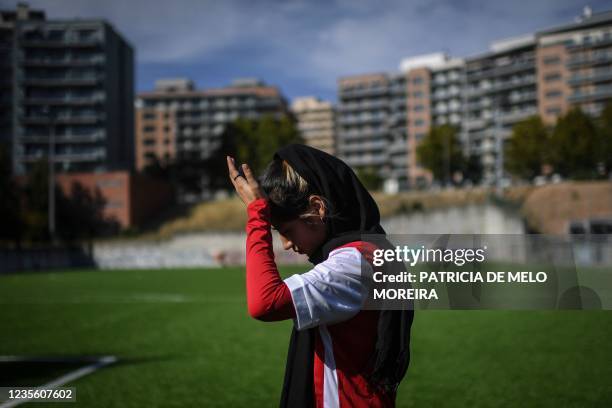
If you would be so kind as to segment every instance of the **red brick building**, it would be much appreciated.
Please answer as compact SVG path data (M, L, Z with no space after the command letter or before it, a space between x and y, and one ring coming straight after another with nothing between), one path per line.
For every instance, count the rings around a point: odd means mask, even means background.
M57 174L56 179L58 184L65 194L69 196L74 184L77 183L93 194L97 189L104 198L106 203L103 212L104 217L118 222L122 228L128 228L132 226L140 225L152 216L158 213L171 203L173 198L172 187L167 183L139 174L131 174L126 171L116 171L112 172L92 173L71 173Z

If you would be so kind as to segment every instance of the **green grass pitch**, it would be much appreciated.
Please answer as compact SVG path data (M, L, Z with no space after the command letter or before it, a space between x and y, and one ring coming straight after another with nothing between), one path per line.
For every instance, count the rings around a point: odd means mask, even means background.
M217 407L277 407L281 387L291 322L263 323L250 319L246 311L243 268L214 269L103 271L77 271L19 274L0 277L0 355L117 355L121 362L66 385L76 387L77 403L68 406L105 407L177 407L194 406ZM411 367L399 390L397 405L401 407L525 407L563 407L612 406L612 313L603 311L523 312L477 311L417 311L413 331ZM296 267L283 269L285 274L304 271ZM37 403L29 406L54 407L56 403ZM32 372L30 382L41 381Z

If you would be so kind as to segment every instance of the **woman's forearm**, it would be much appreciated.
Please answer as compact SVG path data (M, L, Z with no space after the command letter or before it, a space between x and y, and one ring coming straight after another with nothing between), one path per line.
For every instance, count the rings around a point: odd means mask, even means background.
M248 213L246 251L246 281L247 301L249 314L254 318L265 321L283 320L295 317L290 291L280 276L274 260L270 220L270 212L266 199L257 199L249 204L247 208Z

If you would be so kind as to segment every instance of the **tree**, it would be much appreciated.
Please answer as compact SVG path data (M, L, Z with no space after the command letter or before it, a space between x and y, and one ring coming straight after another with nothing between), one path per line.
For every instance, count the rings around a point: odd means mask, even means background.
M373 167L364 167L357 169L356 174L358 178L367 190L374 191L378 190L382 187L383 181L377 170Z
M0 143L0 226L0 240L7 240L14 241L19 248L21 237L21 230L20 197L20 188L14 181L12 175L10 157L8 153L8 149L6 145Z
M239 119L227 126L223 136L225 143L218 154L224 160L226 154L235 153L236 159L239 163L248 163L257 175L261 173L272 159L274 152L281 147L291 143L298 143L303 142L293 120L288 116L284 116L278 119L270 115L266 115L258 120Z
M600 115L599 135L601 158L607 172L612 172L612 101L609 101L605 106Z
M507 143L505 153L505 168L512 174L522 178L530 180L537 176L541 173L542 166L550 161L551 157L550 147L551 145L551 137L550 133L545 126L539 116L532 116L514 125L511 136Z
M457 171L461 171L464 167L465 160L463 154L460 142L457 136L458 132L456 127L448 125L441 125L443 126L432 127L426 137L420 143L417 148L417 157L420 164L432 172L434 179L445 184L451 183L452 174Z
M574 108L558 119L553 131L551 139L551 153L552 163L556 171L566 177L577 179L582 179L595 178L597 175L597 170L598 162L601 158L598 133L592 119L578 108Z
M236 158L239 163L248 163L257 174L261 174L265 167L271 160L275 151L286 144L301 142L301 138L292 118L286 115L278 118L268 114L256 120L240 118L226 125L223 132L204 159L200 152L185 153L171 161L163 161L155 160L142 171L148 175L167 180L183 193L199 194L205 191L213 192L221 190L232 190L233 186L228 182L226 156L229 155Z
M92 192L75 181L68 192L64 192L56 183L55 187L55 196L57 228L57 237L66 242L84 239L107 233L115 233L118 229L118 224L112 220L106 220L103 215L103 211L106 201L98 189ZM31 242L44 242L50 240L48 225L48 192L49 184L47 159L42 159L34 164L27 177L20 202L20 209L23 220L21 224L24 239Z
M104 219L103 212L106 202L99 189L92 192L87 189L78 182L74 182L70 188L70 192L66 194L58 187L56 194L57 205L58 235L65 241L72 241L84 239L90 239L95 236L107 232L116 232L117 227L113 221Z
M483 168L481 160L479 156L475 154L470 154L465 163L464 170L464 179L470 181L474 184L478 184L481 180L483 175Z
M49 239L48 222L48 191L49 183L48 162L45 157L34 163L28 175L24 190L24 201L22 210L24 227L24 238L30 241L44 241Z

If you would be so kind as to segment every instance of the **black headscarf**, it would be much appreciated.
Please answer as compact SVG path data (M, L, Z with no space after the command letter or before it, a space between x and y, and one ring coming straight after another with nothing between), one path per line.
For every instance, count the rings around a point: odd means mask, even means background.
M337 158L324 152L305 145L292 144L277 150L275 158L285 160L309 185L310 190L315 194L323 196L331 205L332 214L326 220L328 234L325 242L308 260L315 265L327 259L331 250L350 242L364 240L363 234L386 234L380 223L380 215L377 204L348 165ZM410 360L409 346L411 325L413 320L413 310L384 310L380 312L374 354L371 358L371 381L386 391L395 391L406 371ZM293 327L289 348L284 382L281 399L281 407L314 407L313 390L313 371L315 332L316 328L299 331ZM376 245L391 247L387 240L377 240Z

